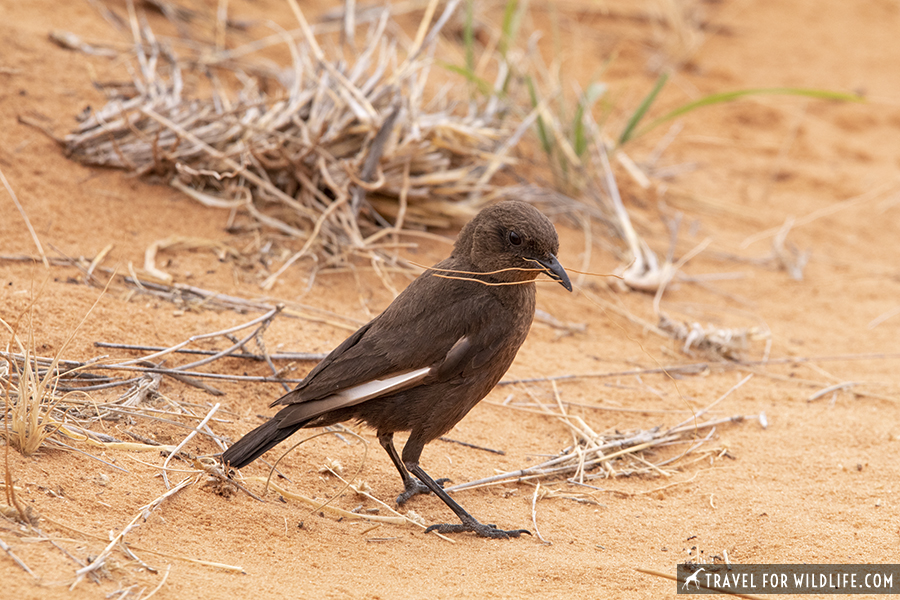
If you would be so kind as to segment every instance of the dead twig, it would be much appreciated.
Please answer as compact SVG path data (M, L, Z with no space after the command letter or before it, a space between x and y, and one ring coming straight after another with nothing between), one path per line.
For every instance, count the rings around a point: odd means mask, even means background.
M177 455L180 450L206 425L221 405L217 402L212 408L207 415L189 435L168 455L162 466L163 479L167 490L170 487L166 471L169 462L173 456Z
M13 551L10 546L0 539L0 549L6 552L13 561L26 572L30 575L35 579L38 580L40 579Z

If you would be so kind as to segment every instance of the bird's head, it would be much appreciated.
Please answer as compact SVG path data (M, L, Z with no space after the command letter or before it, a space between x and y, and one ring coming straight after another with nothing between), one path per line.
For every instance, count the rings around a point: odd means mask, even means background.
M485 208L463 228L456 242L453 255L463 258L472 265L472 271L486 273L508 269L538 269L534 270L512 270L492 275L490 279L500 282L526 281L535 279L542 271L571 292L572 287L567 273L556 258L559 242L555 228L546 216L529 204L519 201L504 201Z

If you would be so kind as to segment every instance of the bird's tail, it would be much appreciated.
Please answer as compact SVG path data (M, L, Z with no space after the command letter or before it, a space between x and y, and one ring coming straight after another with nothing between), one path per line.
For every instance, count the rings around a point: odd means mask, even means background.
M285 427L281 427L281 419L275 418L270 420L248 433L225 451L222 456L222 462L229 465L233 468L239 469L249 464L273 447L287 438L303 426L305 422Z

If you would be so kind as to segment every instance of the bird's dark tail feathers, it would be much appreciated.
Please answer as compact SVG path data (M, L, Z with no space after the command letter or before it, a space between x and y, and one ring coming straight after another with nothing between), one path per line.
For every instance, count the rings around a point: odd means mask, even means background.
M233 468L239 469L249 464L273 447L287 438L303 426L304 422L286 427L280 427L281 420L276 418L268 421L245 435L222 454L222 462L229 465Z

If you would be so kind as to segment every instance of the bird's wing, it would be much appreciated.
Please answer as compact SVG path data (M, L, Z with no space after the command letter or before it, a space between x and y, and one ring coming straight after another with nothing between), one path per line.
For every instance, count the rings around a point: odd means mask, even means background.
M459 363L464 345L458 345L472 325L472 296L448 280L424 276L409 285L383 313L361 328L337 347L311 371L301 384L274 402L273 405L287 405L321 400L346 391L346 398L353 398L355 403L417 384L448 360ZM350 391L358 386L366 386L360 392Z
M504 346L506 336L496 335L504 329L488 326L498 318L498 309L489 298L473 293L472 284L424 276L416 280L380 315L349 337L316 366L298 387L275 401L272 405L315 404L301 413L318 415L333 409L357 404L370 399L409 388L424 382L442 381L474 371L487 362Z

